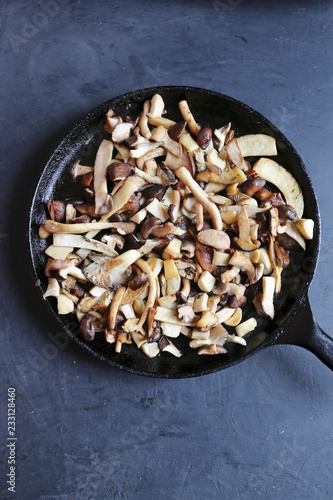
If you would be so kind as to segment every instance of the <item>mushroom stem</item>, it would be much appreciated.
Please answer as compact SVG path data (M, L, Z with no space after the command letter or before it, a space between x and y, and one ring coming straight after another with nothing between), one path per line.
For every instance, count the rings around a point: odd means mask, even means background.
M135 326L135 331L139 331L142 327L146 320L148 316L149 310L153 307L155 302L157 289L156 280L151 268L147 262L142 259L138 259L135 263L143 272L147 274L149 286L149 290L145 308L141 316L139 322Z
M86 233L93 230L99 231L105 229L112 228L114 225L114 223L104 222L96 222L84 223L70 224L60 223L50 220L46 220L43 225L47 232L51 234L61 233L74 234L81 234Z
M199 185L193 178L190 172L184 167L181 167L175 170L176 176L187 186L195 197L203 206L207 211L211 217L214 228L218 230L222 230L222 220L221 216L217 207L209 198L207 194Z

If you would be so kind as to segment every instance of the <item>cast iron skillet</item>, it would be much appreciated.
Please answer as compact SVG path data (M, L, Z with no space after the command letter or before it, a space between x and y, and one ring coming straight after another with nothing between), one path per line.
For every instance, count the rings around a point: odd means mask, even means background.
M73 195L73 183L69 179L68 166L79 157L82 164L92 165L99 144L104 136L103 125L105 114L110 107L123 116L137 116L142 108L142 103L156 93L161 94L166 104L167 116L175 120L181 119L177 103L186 98L198 122L203 126L218 127L231 121L237 135L262 132L276 137L279 155L275 159L292 173L302 188L305 200L304 217L315 219L315 237L308 243L306 252L292 254L292 263L283 275L282 291L276 299L276 316L273 322L259 317L258 326L248 339L246 347L232 344L228 346L229 355L200 356L188 346L188 339L182 336L175 341L183 352L182 358L177 358L166 352L153 359L148 358L134 345L125 345L121 354L113 353L114 347L104 341L103 334L97 335L93 342L86 342L81 336L76 322L70 316L57 316L54 299L41 300L60 324L69 337L93 355L115 367L140 375L163 378L184 378L204 375L230 367L269 346L280 344L293 344L307 348L320 358L328 367L333 368L333 340L321 330L313 318L308 299L308 290L316 268L320 245L320 215L314 189L301 159L293 147L281 132L264 117L246 105L232 98L212 91L189 87L170 86L137 90L105 102L93 110L76 125L54 150L40 177L31 204L29 220L29 243L33 274L40 296L46 289L46 280L43 273L45 261L44 253L47 243L39 239L37 233L39 225L48 217L45 206L48 199ZM250 302L244 314L244 319L253 315L253 306Z

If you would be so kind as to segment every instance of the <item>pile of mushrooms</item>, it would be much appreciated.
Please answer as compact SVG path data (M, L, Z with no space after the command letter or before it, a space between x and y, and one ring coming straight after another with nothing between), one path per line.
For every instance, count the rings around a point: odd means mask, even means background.
M84 165L78 160L69 168L74 185L85 191L85 198L53 199L47 202L49 217L39 228L39 237L52 240L46 250L47 260L44 273L49 282L43 298L52 297L57 300L58 314L76 314L84 340L92 341L96 335L102 335L118 354L124 345L134 343L150 358L164 351L178 357L182 355L174 339L181 335L188 337L190 346L202 355L225 354L229 342L246 346L245 336L256 328L258 315L274 320L274 299L281 290L281 275L290 262L289 251L305 251L306 240L313 239L314 221L303 217L304 201L300 186L289 172L271 158L277 155L275 139L265 134L250 134L236 138L230 122L217 129L199 125L186 101L179 102L180 122L166 118L165 104L161 96L157 94L144 103L140 115L134 118L117 116L111 108L105 116L105 136L98 148L94 165ZM248 301L247 292L255 283L257 289L253 301L253 314L243 321L243 308Z

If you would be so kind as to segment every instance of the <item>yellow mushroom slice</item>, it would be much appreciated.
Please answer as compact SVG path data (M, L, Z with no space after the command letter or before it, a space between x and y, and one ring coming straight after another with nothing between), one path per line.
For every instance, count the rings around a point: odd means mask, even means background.
M294 222L298 230L303 237L303 238L307 240L311 240L313 239L314 231L314 221L311 219L307 219L303 218Z
M124 294L126 289L123 285L122 287L118 288L115 293L112 300L109 310L108 317L108 326L110 330L114 330L115 329L116 319L117 314Z
M268 158L262 158L257 161L253 167L253 170L257 172L258 175L267 181L275 185L283 195L287 203L295 209L298 216L300 219L302 217L304 209L304 200L301 188L292 174L276 162Z
M146 305L144 310L137 324L134 324L133 327L130 327L130 331L139 331L144 324L148 316L149 311L154 305L156 297L156 280L151 268L148 263L144 260L140 258L135 263L143 272L147 274L148 279L149 289L148 295L146 301Z
M133 175L125 179L124 183L116 193L113 197L113 202L112 209L107 213L101 217L101 221L107 220L111 216L122 208L128 201L131 196L137 191L146 184L146 181L139 176Z
M247 178L245 174L241 169L237 167L233 168L226 168L220 174L216 174L208 170L202 171L204 172L200 172L196 175L196 179L199 183L200 181L207 182L212 182L220 184L224 184L228 185L236 183L240 183L244 182Z
M274 276L264 276L262 279L262 292L258 292L254 298L253 303L258 314L261 316L271 319L273 319L275 315L275 310L273 301L274 297L275 287L275 281L276 281Z
M113 143L107 140L103 140L100 145L97 152L94 165L94 178L93 182L95 199L95 213L101 215L110 210L112 205L112 199L108 193L107 178L107 168L111 162L113 150Z
M237 326L241 322L243 313L241 308L239 307L238 307L230 318L223 323L227 325L228 326Z
M176 310L171 309L158 306L156 310L155 320L174 324L178 324L182 326L192 327L196 327L199 316L195 315L193 315L193 320L191 317L191 321L186 321L184 320L189 318L182 319L178 317L177 312Z
M275 138L266 134L248 134L243 136L237 137L237 141L243 157L254 156L277 156L277 151L276 142Z
M197 123L190 109L187 100L183 100L178 103L179 109L183 118L187 123L189 129L196 137L200 131L200 127Z
M234 238L236 243L243 251L252 251L260 247L260 241L251 241L251 230L249 217L246 209L242 207L242 209L239 213L237 218L239 230L239 236Z
M248 333L252 331L256 328L257 324L256 318L252 317L242 323L241 323L235 327L235 330L238 336L241 337L245 336Z
M75 234L81 234L86 233L92 230L96 230L98 231L111 228L118 223L102 222L78 223L69 224L61 223L56 222L51 220L46 220L43 225L44 229L50 234L60 233Z

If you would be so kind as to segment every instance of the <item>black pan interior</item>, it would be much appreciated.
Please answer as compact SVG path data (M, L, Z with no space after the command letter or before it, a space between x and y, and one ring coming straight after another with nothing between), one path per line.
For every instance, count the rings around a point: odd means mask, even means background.
M316 266L319 248L320 219L314 190L301 158L286 138L277 128L261 115L246 105L232 98L212 91L188 87L175 87L171 86L138 90L113 99L97 107L78 123L56 148L42 172L32 200L29 221L29 245L34 279L42 301L70 338L92 354L116 367L138 374L156 377L173 378L193 377L210 373L226 368L244 359L258 350L270 344L275 340L296 311L299 304L305 297ZM102 334L98 334L93 342L85 342L79 332L77 322L69 316L57 316L54 299L43 300L42 296L47 284L43 271L45 262L44 250L49 242L38 239L38 228L48 216L45 205L49 198L73 196L74 183L69 179L68 168L75 159L80 159L82 164L92 165L99 144L104 136L103 125L105 114L110 107L121 116L137 116L141 109L143 102L156 93L160 93L165 101L167 116L175 120L181 119L177 103L184 98L188 101L195 117L202 126L219 127L230 121L237 135L252 133L265 133L275 137L279 154L274 159L287 168L294 176L302 188L305 200L305 208L304 217L314 219L316 227L315 238L308 244L306 253L292 253L292 265L284 272L282 292L276 299L276 317L274 321L269 321L259 318L257 329L247 338L248 346L227 345L229 355L207 356L198 356L195 351L188 347L188 339L182 336L174 341L183 352L182 358L176 358L170 354L164 353L153 359L148 358L134 345L125 345L121 354L115 354L113 346L105 342ZM249 300L249 306L245 309L244 320L255 313Z

